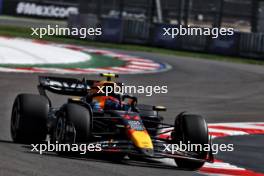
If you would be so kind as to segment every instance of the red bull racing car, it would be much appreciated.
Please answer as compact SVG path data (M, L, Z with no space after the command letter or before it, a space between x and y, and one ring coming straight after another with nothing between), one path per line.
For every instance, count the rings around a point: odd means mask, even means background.
M146 158L170 158L174 159L178 167L194 170L199 169L206 162L213 162L213 155L211 149L211 140L208 134L208 127L203 117L197 115L182 113L175 118L175 123L171 125L163 122L163 118L159 112L167 109L164 107L139 104L137 98L133 96L114 93L108 94L102 93L105 91L98 91L100 87L111 86L122 83L112 81L113 77L118 77L114 74L100 74L107 80L93 80L40 76L38 88L40 95L28 94L19 94L16 98L13 105L11 121L11 135L15 143L39 143L49 139L50 142L56 143L79 144L83 143L90 144L101 144L101 152L108 153L114 153L115 158L127 156L133 158L132 156ZM52 103L46 91L70 97L67 102L60 107L53 107ZM198 144L202 146L208 145L210 150L205 150L201 149L193 151L175 149L175 144Z

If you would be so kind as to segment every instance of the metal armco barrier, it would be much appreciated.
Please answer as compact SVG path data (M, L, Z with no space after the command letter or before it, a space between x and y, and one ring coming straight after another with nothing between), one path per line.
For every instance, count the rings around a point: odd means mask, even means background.
M264 54L264 34L262 33L241 33L240 39L239 46L240 55L243 56L252 57L263 58Z
M156 46L165 48L176 49L180 49L181 47L181 37L178 36L174 38L171 37L166 35L162 35L164 34L164 32L163 28L167 28L171 27L171 28L176 27L178 26L166 24L155 24L155 25L152 29L151 44L152 46Z
M211 36L192 36L188 35L184 36L176 36L174 39L170 36L163 35L164 33L163 28L172 27L177 27L176 25L164 24L151 24L147 22L143 21L135 20L126 20L106 18L102 18L98 21L98 25L102 27L103 35L94 39L96 40L110 42L121 43L142 44L157 47L180 50L195 51L214 54L218 54L230 56L236 56L249 57L259 59L263 59L264 53L264 34L260 33L244 33L236 32L231 36L220 36L214 40ZM87 18L86 23L89 24L89 20Z
M192 36L186 35L188 36L182 36L181 46L181 50L182 49L190 51L197 51L201 52L201 51L205 52L206 50L209 38L206 36Z
M149 23L145 21L136 20L124 19L123 22L123 42L131 43L135 43L144 44L148 42L150 29L150 23Z
M239 38L240 34L238 33L234 33L234 35L230 36L220 36L217 38L212 38L209 40L208 51L210 53L216 54L229 55L238 55Z
M97 40L101 41L105 41L109 42L118 43L122 42L122 37L123 39L122 32L123 34L122 27L123 23L122 20L118 19L110 19L106 18L101 20L101 24L99 25L102 29L102 35L97 37Z

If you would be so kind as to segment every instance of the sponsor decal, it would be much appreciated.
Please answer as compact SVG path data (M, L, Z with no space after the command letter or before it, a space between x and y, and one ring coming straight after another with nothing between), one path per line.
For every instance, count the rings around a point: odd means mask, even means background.
M61 90L65 89L71 91L76 91L76 89L81 89L81 90L85 89L89 89L91 88L87 85L81 84L82 83L77 83L61 82L53 80L46 80L43 84L46 86L50 86L50 88L57 90Z
M66 18L71 14L78 14L78 8L76 7L71 6L67 7L65 5L65 7L57 5L50 5L40 4L28 2L19 2L16 7L16 13L18 14L34 16L47 17L62 18Z

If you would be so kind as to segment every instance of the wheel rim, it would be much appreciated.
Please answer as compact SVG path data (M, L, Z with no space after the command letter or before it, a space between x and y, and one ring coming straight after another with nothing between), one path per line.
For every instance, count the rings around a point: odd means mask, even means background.
M65 123L63 118L59 118L57 122L55 133L55 140L59 142L59 143L63 142L64 135L65 129L64 131L65 127Z
M17 131L19 127L20 113L19 115L18 105L15 105L15 106L12 113L11 122L11 134L13 139L16 139L17 137Z

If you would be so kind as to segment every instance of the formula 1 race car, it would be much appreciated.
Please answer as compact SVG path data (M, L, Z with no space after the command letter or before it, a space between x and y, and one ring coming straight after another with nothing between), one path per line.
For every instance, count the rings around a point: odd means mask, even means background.
M194 170L199 169L206 162L213 162L213 156L211 148L211 140L208 134L208 128L203 116L182 113L176 116L174 125L164 123L159 111L164 111L167 109L162 106L154 106L139 104L137 98L130 95L118 94L114 92L107 95L102 91L104 87L109 86L120 85L121 83L112 81L113 77L118 77L114 74L101 74L107 80L93 80L40 76L38 88L40 95L28 94L19 94L16 98L13 105L11 121L11 135L14 142L31 144L34 143L40 143L48 139L51 143L72 144L79 144L83 143L88 144L101 144L102 149L101 152L108 153L114 153L114 157L122 159L125 156L139 158L170 158L174 159L178 167ZM209 145L209 150L188 151L176 150L172 152L173 144L181 144L190 144ZM57 108L52 106L52 102L45 91L70 97L66 103Z

